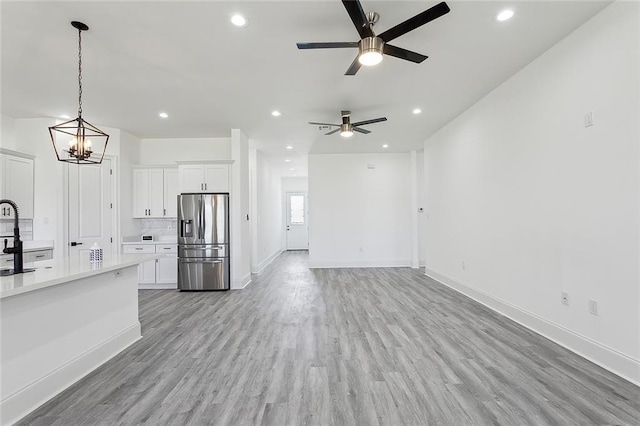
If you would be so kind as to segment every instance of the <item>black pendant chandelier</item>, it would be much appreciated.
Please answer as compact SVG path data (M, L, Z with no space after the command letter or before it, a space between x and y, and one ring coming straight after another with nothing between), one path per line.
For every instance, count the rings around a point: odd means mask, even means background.
M78 75L79 95L78 99L79 105L77 118L59 124L55 126L49 127L49 131L56 155L59 161L80 164L99 164L102 162L107 146L109 135L99 129L82 118L82 66L81 35L82 31L86 31L90 28L82 22L72 21L71 25L78 30Z

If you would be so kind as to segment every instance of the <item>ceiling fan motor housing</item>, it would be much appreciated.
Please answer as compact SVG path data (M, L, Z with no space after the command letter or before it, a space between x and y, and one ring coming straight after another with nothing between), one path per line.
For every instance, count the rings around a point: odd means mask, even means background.
M360 59L364 56L372 55L377 56L379 55L379 59L374 63L370 64L366 62L360 61L365 65L372 65L380 62L382 57L384 45L384 41L378 37L373 36L371 37L366 37L361 39L359 43Z

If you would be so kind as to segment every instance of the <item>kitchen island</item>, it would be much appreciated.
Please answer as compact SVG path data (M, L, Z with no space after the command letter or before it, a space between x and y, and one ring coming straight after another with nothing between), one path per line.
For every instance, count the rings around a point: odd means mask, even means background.
M78 258L55 259L25 264L25 268L36 268L34 272L0 277L0 326L1 330L0 361L1 380L0 389L0 424L5 425L17 421L141 338L141 331L138 314L137 275L137 264L160 258L154 254L106 255L101 264L95 265Z

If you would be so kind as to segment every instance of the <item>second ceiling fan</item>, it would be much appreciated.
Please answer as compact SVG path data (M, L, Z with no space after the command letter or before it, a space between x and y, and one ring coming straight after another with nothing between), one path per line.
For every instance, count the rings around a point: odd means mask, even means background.
M386 117L382 117L358 122L354 123L351 123L350 119L351 111L341 111L342 119L342 124L323 123L315 122L308 122L313 125L330 126L337 126L337 128L325 134L326 135L330 135L340 131L341 136L346 137L351 137L355 131L356 132L367 134L372 133L368 130L358 127L360 126L384 121L388 121Z
M366 16L359 0L341 0L361 38L358 42L331 42L297 43L298 49L350 48L359 48L359 53L344 75L355 75L362 65L374 65L380 62L383 54L389 55L416 63L420 63L425 60L427 56L388 44L388 42L448 13L450 9L446 3L442 2L415 16L391 28L376 36L373 30L373 26L379 19L378 13L372 12Z

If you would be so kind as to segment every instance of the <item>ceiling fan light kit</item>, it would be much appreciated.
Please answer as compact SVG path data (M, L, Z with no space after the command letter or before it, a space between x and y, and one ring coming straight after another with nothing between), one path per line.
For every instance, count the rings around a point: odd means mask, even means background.
M352 123L351 122L351 111L341 111L342 119L342 123L340 124L309 122L312 125L325 126L338 127L324 135L330 135L339 132L342 137L348 138L353 136L354 132L365 134L371 133L370 131L362 128L360 126L377 123L383 121L387 121L387 117L383 117Z
M80 164L99 164L102 162L107 146L109 135L82 118L82 69L81 32L90 29L87 25L81 22L74 21L70 24L78 30L78 84L79 88L78 107L78 118L49 127L49 131L51 139L58 161Z
M377 37L366 37L359 42L359 47L360 53L358 59L359 63L366 66L373 66L379 64L383 59L383 53L384 41Z
M374 34L373 27L379 19L379 14L372 11L366 16L359 0L341 0L344 6L360 36L360 40L356 42L327 42L297 43L298 49L354 48L359 48L359 53L344 75L355 75L362 65L369 66L379 64L382 60L383 55L387 55L412 62L417 63L423 62L427 56L388 44L391 41L421 26L446 14L451 10L445 2L440 3L378 35Z

